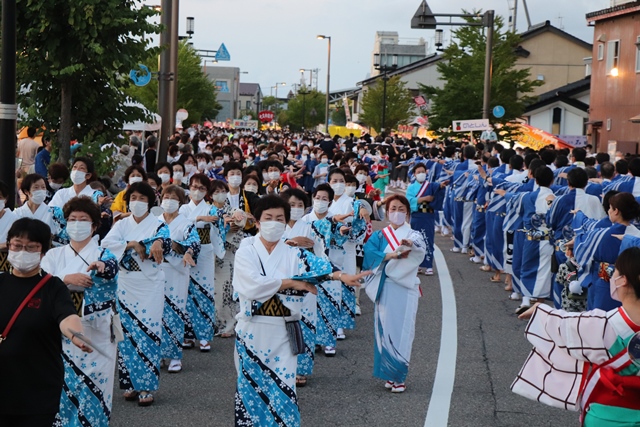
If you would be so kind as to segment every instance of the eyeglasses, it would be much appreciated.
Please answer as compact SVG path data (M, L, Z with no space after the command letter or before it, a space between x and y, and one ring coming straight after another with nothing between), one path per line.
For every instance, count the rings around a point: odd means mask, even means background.
M42 248L42 245L38 243L33 243L25 245L21 245L16 243L9 243L8 247L10 251L19 252L25 250L31 253L40 252Z
M191 185L190 190L195 191L207 191L207 188L206 188L202 186L192 186Z

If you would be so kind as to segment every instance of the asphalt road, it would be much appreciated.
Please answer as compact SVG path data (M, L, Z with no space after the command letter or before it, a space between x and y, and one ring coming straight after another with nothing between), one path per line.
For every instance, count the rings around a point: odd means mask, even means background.
M489 282L489 273L483 272L464 255L449 253L452 243L449 238L438 236L435 242L444 254L454 286L457 309L457 355L454 385L447 425L455 427L526 426L579 426L578 414L550 408L512 394L509 387L530 351L530 346L523 336L525 323L517 320L514 311L518 304L507 299L508 293L503 290L504 285ZM442 315L440 283L437 269L435 276L422 278L423 297L419 307L415 339L406 392L402 394L391 394L381 381L372 377L373 357L373 304L362 292L362 315L358 318L356 330L347 332L347 339L338 343L336 358L327 358L318 353L315 372L306 387L298 390L303 426L424 426L432 392L441 393L442 389L432 390L438 362ZM124 401L119 390L115 391L111 425L115 427L178 426L233 426L234 412L235 371L233 361L233 339L215 338L211 353L201 353L197 350L186 351L181 374L169 374L163 369L155 404L147 408L138 407L136 403ZM436 412L444 409L430 408Z

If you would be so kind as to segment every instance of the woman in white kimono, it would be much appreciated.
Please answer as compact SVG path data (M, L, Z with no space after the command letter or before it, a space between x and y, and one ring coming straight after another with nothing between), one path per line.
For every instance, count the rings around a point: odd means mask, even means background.
M7 247L7 233L15 221L19 219L15 213L6 207L6 202L9 195L9 187L4 182L0 181L0 272L10 272L11 266L7 259L8 254Z
M334 199L328 211L329 217L336 217L341 221L351 217L348 239L341 247L330 248L329 255L331 262L337 267L350 274L355 274L357 269L356 258L356 246L364 243L366 232L366 223L368 215L365 209L359 209L360 202L345 194L346 186L346 175L341 169L336 168L329 173L329 183L334 191ZM355 329L356 305L356 294L355 289L342 284L342 292L340 314L340 325L337 329L337 339L342 340L346 338L344 329ZM359 211L354 218L354 209Z
M534 348L511 387L515 393L550 406L580 412L580 419L584 427L636 426L640 424L640 322L640 248L632 247L621 252L615 263L615 269L610 280L610 296L623 304L607 312L598 309L585 312L575 313L555 309L543 304L536 304L520 316L521 319L530 319L524 334Z
M114 253L119 262L120 269L117 294L117 307L121 320L125 338L119 345L118 363L120 388L125 390L124 396L126 400L138 400L139 406L149 406L154 402L152 393L158 389L161 352L162 321L164 304L164 274L161 268L165 256L170 253L171 244L169 227L149 212L156 198L155 192L147 183L139 182L130 186L125 197L131 216L115 223L108 235L102 240L102 245Z
M164 188L161 197L161 206L164 212L160 220L168 225L170 233L172 249L166 260L161 266L165 276L164 281L164 305L162 343L162 357L170 360L167 372L176 373L182 371L182 345L184 341L185 321L187 317L186 309L188 294L190 270L194 267L200 251L200 239L193 223L185 216L179 213L178 209L185 201L186 197L183 190L176 185L170 185Z
M365 291L374 303L374 376L386 380L385 387L396 393L405 392L405 382L408 371L415 330L415 321L421 291L419 287L418 269L424 258L426 251L426 242L418 231L412 230L408 222L411 209L409 201L402 195L394 195L387 198L385 203L387 216L391 224L382 230L374 232L368 240L364 248L365 254L363 268L374 270L374 274L366 283Z
M306 215L297 222L290 233L290 238L306 237L314 242L313 251L315 255L330 261L329 253L331 248L341 248L347 238L348 228L341 229L341 224L336 224L328 214L328 210L334 197L334 192L329 184L320 184L313 192L313 211ZM341 324L342 283L335 280L328 280L318 285L315 344L324 346L325 356L332 357L336 355L337 332ZM308 368L312 370L313 364ZM305 298L313 298L309 296Z
M189 288L189 296L187 302L187 310L189 321L186 327L184 348L193 348L195 338L199 340L200 351L207 352L211 349L210 344L214 337L215 315L214 288L215 250L211 237L212 224L217 223L220 218L216 215L218 210L203 199L210 193L210 180L205 174L194 174L190 180L190 203L181 206L180 213L196 224L201 244L201 249L196 266L191 268Z
M96 204L87 197L78 197L70 200L64 207L64 218L68 221L69 244L49 250L41 262L41 268L62 280L68 287L82 323L85 336L100 350L89 353L84 352L73 344L68 338L63 337L62 352L65 374L56 426L67 427L105 426L109 424L111 411L117 348L117 343L113 328L117 284L118 266L116 258L109 250L101 248L93 235L100 224L100 211Z
M243 241L236 254L233 285L239 296L240 306L236 328L236 363L238 375L235 403L235 426L270 426L279 425L293 427L301 425L295 385L297 359L296 354L305 350L299 327L300 313L304 294L308 292L316 293L316 287L311 282L328 275L354 286L359 286L359 280L367 274L349 275L333 270L330 263L304 250L287 245L282 238L287 223L290 219L290 205L280 197L272 195L259 200L254 211L260 233Z
M93 202L99 203L98 197L103 195L99 192L94 190L89 186L89 182L95 178L95 165L93 159L86 157L76 157L73 161L70 176L73 185L67 188L63 188L57 191L49 204L49 206L62 208L72 197L85 196L92 198Z
M21 183L20 189L27 198L27 201L20 207L15 209L14 213L20 218L26 217L40 220L50 227L52 234L52 240L53 246L67 245L69 240L64 229L66 224L61 207L49 207L45 202L47 195L47 188L45 178L37 174L30 174L25 177Z

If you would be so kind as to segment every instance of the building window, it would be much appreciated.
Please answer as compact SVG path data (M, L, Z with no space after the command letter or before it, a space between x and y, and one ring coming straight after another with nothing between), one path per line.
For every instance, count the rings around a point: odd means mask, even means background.
M603 43L599 43L598 45L597 58L598 61L602 61L604 58L604 45Z
M637 37L636 46L636 64L635 69L638 74L640 71L640 36Z
M608 41L607 51L606 56L607 54L606 65L606 71L607 75L611 75L613 69L617 70L613 72L613 75L617 73L619 66L620 40Z
M249 110L251 109L251 101L246 101L246 109Z

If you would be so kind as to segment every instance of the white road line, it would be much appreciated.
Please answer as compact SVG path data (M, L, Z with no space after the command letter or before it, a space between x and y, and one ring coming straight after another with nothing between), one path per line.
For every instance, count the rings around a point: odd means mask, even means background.
M449 413L455 378L457 354L457 316L455 295L452 281L446 261L439 247L434 245L434 258L440 283L442 303L442 323L440 349L436 373L424 427L446 427L448 423Z

